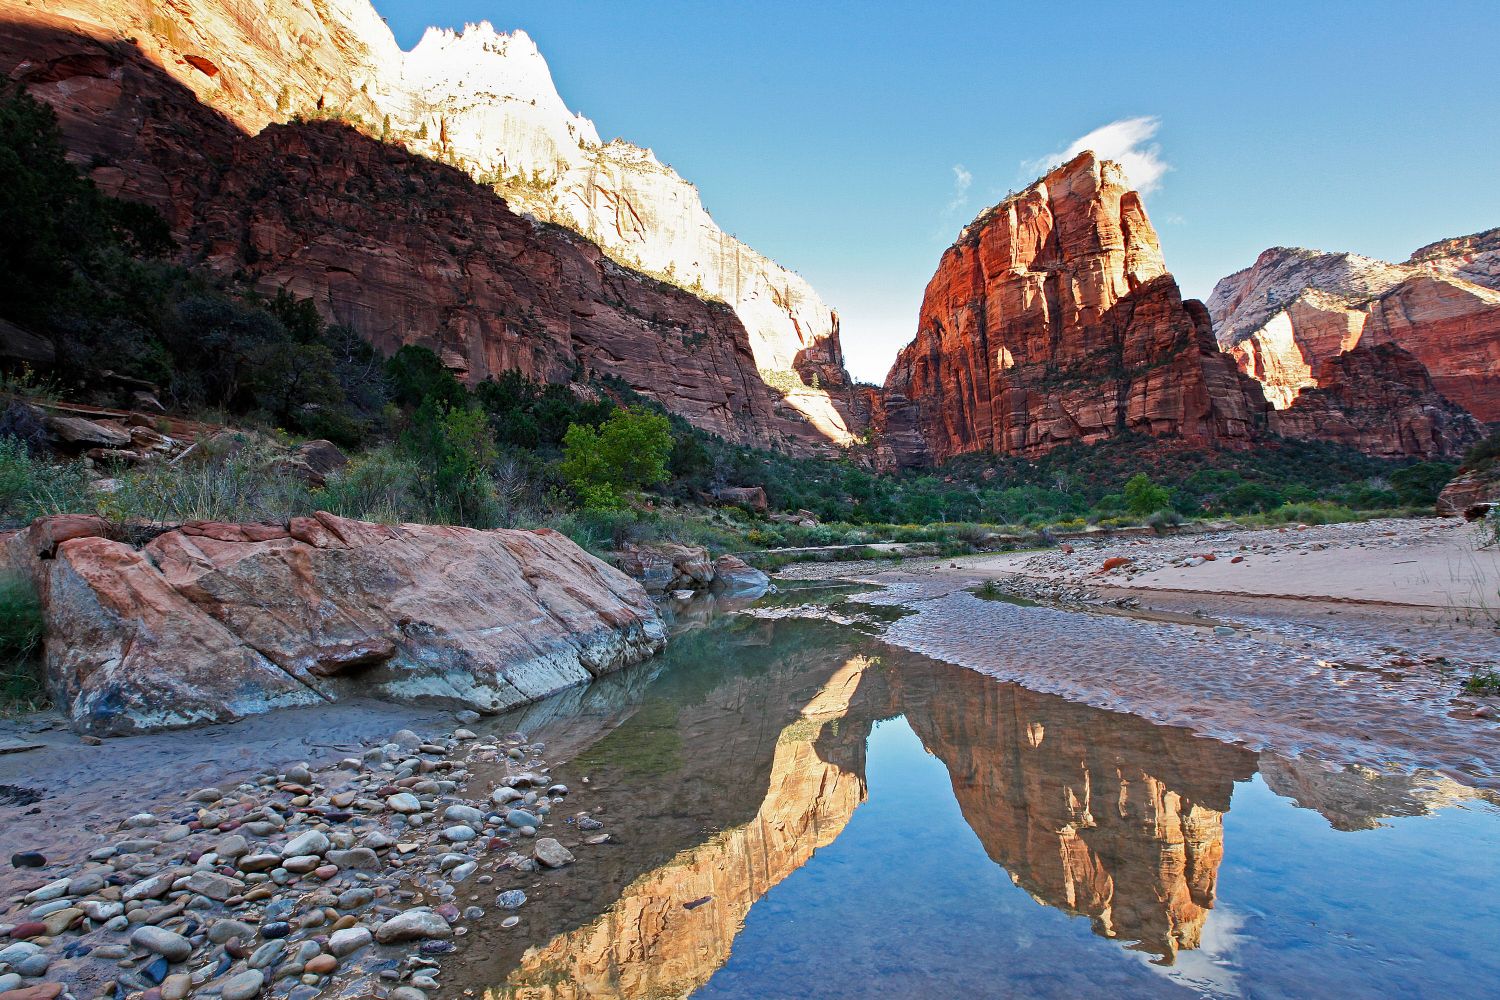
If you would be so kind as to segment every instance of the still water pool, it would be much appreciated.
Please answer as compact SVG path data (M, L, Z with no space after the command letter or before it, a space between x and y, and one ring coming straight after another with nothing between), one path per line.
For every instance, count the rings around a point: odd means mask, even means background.
M513 930L480 920L455 983L497 998L1132 997L1209 996L1288 997L1495 996L1500 962L1500 809L1473 790L1442 777L1348 769L1250 752L1128 715L1098 710L888 647L872 629L839 621L716 616L679 635L662 659L498 721L498 729L519 729L571 759L553 775L569 784L618 842L580 850L580 864L560 873L500 877L493 888L523 887L531 898Z

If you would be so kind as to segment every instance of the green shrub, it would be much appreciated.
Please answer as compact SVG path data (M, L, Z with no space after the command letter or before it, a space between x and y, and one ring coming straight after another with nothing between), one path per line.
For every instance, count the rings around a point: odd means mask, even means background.
M1335 523L1342 523L1357 520L1358 516L1347 507L1329 502L1317 502L1302 504L1288 504L1267 513L1267 519L1273 522L1319 525Z
M1439 493L1456 474L1456 466L1445 462L1421 462L1393 472L1390 477L1390 483L1401 504L1412 506L1429 506L1435 503Z
M46 700L36 656L44 635L44 622L40 600L30 580L22 575L8 572L0 574L0 714L16 711L27 711L40 707Z
M80 463L52 464L34 458L24 442L15 437L3 436L0 440L0 517L10 524L27 523L39 516L62 513L92 513L96 507L87 471Z
M1144 473L1136 473L1125 484L1123 494L1127 508L1133 513L1144 516L1168 507L1171 500L1171 493L1167 488L1157 485Z
M611 509L618 507L625 492L665 482L669 477L667 462L673 447L670 423L666 417L640 407L632 407L626 410L616 410L598 429L586 424L572 424L564 436L560 473L579 496L584 506Z
M475 406L448 406L434 397L424 401L413 416L400 441L401 452L419 471L418 488L422 502L435 521L478 527L494 527L500 519L490 468L499 455L486 416Z

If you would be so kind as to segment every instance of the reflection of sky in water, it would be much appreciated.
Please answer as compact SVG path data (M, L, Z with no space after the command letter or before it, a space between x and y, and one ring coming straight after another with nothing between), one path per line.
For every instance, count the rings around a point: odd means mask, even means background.
M1037 903L989 858L961 813L942 761L927 754L905 720L879 723L868 742L868 797L839 837L754 905L727 961L697 997L1098 996L1483 996L1500 980L1500 902L1500 811L1485 805L1446 809L1430 817L1386 820L1381 829L1338 832L1321 816L1272 793L1258 777L1236 786L1226 825L1216 904L1204 927L1201 948L1181 950L1171 968L1151 964L1153 956L1093 934L1089 921Z

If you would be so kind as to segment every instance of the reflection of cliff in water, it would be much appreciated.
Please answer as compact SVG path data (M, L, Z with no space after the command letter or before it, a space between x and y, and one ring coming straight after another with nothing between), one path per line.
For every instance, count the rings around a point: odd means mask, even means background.
M1097 934L1130 942L1169 965L1179 949L1196 949L1207 913L1214 905L1217 872L1224 853L1223 820L1235 781L1249 778L1255 772L1255 754L1130 716L1098 710L995 681L963 668L935 664L892 675L897 703L926 748L945 763L965 819L978 836L988 855L1040 903L1089 917Z
M527 953L520 966L494 995L529 998L672 997L689 995L723 965L753 903L837 836L864 797L863 750L869 727L854 724L830 733L846 715L869 661L856 656L846 661L772 742L768 787L759 808L746 822L717 833L636 879L600 917Z
M903 715L924 746L945 765L962 815L994 862L1039 903L1088 918L1095 933L1151 954L1161 965L1200 945L1225 849L1223 821L1234 785L1256 773L1256 754L1130 716L1090 708L877 644L856 630L818 621L736 618L680 635L648 689L621 689L609 703L625 719L585 749L563 778L590 775L609 827L624 843L589 853L586 871L556 877L524 912L527 933L497 933L481 924L473 955L488 955L479 977L493 998L683 997L707 982L726 961L753 905L841 833L865 797L866 741L876 720ZM1354 771L1314 781L1303 766L1280 763L1279 782L1298 774L1306 805L1314 788L1349 814L1346 826L1368 825L1390 799Z

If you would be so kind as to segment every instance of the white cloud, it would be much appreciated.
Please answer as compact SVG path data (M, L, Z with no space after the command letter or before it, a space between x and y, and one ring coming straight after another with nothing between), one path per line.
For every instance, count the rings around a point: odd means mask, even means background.
M1162 159L1160 146L1152 141L1161 126L1157 116L1142 116L1114 121L1096 129L1076 140L1064 150L1022 164L1029 177L1037 176L1087 150L1092 150L1098 157L1119 162L1133 187L1144 194L1157 189L1164 174L1172 168Z
M952 214L960 210L967 204L969 192L973 182L973 175L963 164L956 164L951 168L954 176L954 186L953 195L946 209L946 214Z

